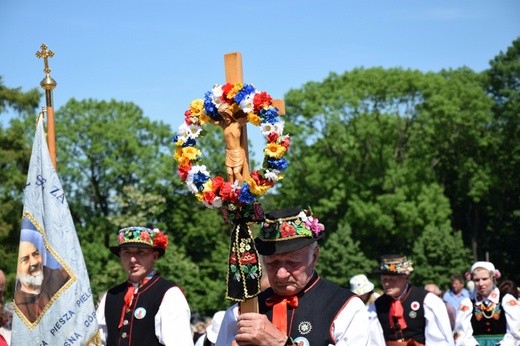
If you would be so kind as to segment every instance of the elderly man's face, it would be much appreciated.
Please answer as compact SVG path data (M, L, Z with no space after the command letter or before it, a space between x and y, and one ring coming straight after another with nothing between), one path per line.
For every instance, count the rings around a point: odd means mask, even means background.
M264 256L264 260L270 285L276 294L282 296L290 296L298 294L307 284L311 279L319 252L318 247L314 244L299 250L288 253Z
M17 271L18 278L22 286L22 290L30 289L32 291L39 291L43 281L43 267L42 258L40 252L34 244L30 242L22 241L20 244Z
M409 275L387 275L383 274L385 275L381 275L381 282L383 289L387 295L389 295L394 298L398 298L405 290L407 286Z

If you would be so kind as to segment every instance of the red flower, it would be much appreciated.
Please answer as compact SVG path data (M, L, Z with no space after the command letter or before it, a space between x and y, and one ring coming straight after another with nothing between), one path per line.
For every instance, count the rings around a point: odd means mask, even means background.
M222 186L220 192L220 193L222 200L227 202L234 203L238 200L238 190L233 190L232 184L228 182L224 182Z
M279 134L275 132L270 132L272 133L269 133L267 137L267 141L271 143L272 142L276 142L277 138L278 140Z
M258 171L255 170L250 173L251 178L254 180L258 187L259 186L274 186L274 182L272 181L270 181L264 178Z
M222 99L225 101L229 101L228 94L233 88L233 84L229 83L227 83L222 86L223 95L222 93Z
M269 106L272 102L272 99L270 95L265 92L259 92L261 93L256 93L254 96L253 102L254 108L254 112L257 113L265 106Z
M150 240L150 234L147 232L143 231L142 233L141 231L140 238L141 240L147 242Z
M167 235L163 234L162 232L158 232L155 236L154 238L153 245L155 247L166 249L168 245L168 239Z
M296 235L296 232L293 226L288 224L287 222L284 222L280 228L281 230L281 237L284 238Z
M208 202L209 204L213 204L212 203L216 196L214 192L212 191L207 191L203 193L203 197L204 201Z
M283 146L288 150L290 145L290 138L289 136L285 136L282 141L281 144Z
M212 188L213 192L217 193L221 188L224 182L224 179L220 176L218 176L212 179Z
M191 162L189 165L185 166L178 166L178 170L177 172L180 178L184 181L187 179L188 173L192 166Z
M191 110L186 110L184 114L185 116L185 122L187 125L191 125L192 124L191 117Z
M230 255L229 259L229 263L232 264L236 265L237 263L236 253L234 252Z
M249 252L246 252L242 254L241 259L240 261L242 265L249 264L253 264L257 263L257 260L255 255Z

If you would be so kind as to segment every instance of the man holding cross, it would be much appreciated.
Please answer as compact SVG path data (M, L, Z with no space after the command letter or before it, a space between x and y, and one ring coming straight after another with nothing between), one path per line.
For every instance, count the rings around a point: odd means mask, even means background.
M255 239L257 250L262 256L270 286L258 296L259 306L259 313L249 312L236 316L236 309L229 308L225 315L216 345L220 346L239 345L356 345L367 345L369 336L367 311L361 299L348 290L321 278L315 270L319 252L317 241L324 236L324 227L310 211L297 208L279 210L266 214L260 232L260 236Z

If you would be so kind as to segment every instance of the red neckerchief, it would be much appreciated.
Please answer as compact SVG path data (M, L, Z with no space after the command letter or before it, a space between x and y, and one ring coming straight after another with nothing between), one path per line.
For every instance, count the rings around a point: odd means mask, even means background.
M137 286L129 281L128 282L127 290L124 297L124 305L121 314L120 320L117 328L121 328L123 325L124 318L125 316L125 312L130 309L133 301L133 299L136 289L141 287L145 285L150 279L149 277L145 277Z
M393 300L390 306L389 315L389 322L390 326L392 329L403 330L407 328L407 324L404 318L404 310L401 301L398 299L393 299ZM399 324L398 328L394 328L394 322L395 320L395 324Z
M279 330L287 336L287 305L291 306L292 308L296 308L298 305L298 297L296 296L283 297L274 295L268 298L267 298L265 302L267 306L273 306L273 313L272 322L277 328Z

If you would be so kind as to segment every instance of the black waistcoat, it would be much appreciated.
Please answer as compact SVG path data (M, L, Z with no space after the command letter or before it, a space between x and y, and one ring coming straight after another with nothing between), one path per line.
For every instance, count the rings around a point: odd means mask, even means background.
M287 315L288 319L287 326L289 335L293 340L299 337L302 337L308 340L312 346L335 344L335 341L332 336L332 324L336 316L348 302L348 301L354 294L348 290L319 277L316 274L307 287L298 297L298 307L294 309L288 305ZM265 314L271 322L272 320L272 307L265 304L266 299L274 294L273 290L270 288L259 294L259 307L260 313Z
M471 322L473 329L473 335L483 335L504 334L506 333L507 325L505 313L501 304L502 298L502 294L500 294L499 301L495 311L498 316L494 316L490 318L487 318L482 314L480 320L477 320L476 315L480 311L476 305L474 298L472 301L474 307Z
M411 286L402 300L401 299L404 312L403 314L407 325L407 328L403 330L403 337L405 340L412 339L423 344L425 343L425 334L424 334L426 322L424 315L424 299L428 292L421 288ZM396 341L398 338L394 330L390 328L389 319L389 312L391 303L394 299L386 294L384 294L376 300L375 304L378 318L382 327L385 339L388 341Z
M157 274L138 290L133 299L131 308L125 314L125 321L119 330L118 326L124 304L124 296L128 286L127 282L114 287L108 290L106 298L105 313L107 328L107 346L120 345L160 345L155 333L155 325L154 318L158 311L164 295L168 289L176 285L162 278Z

